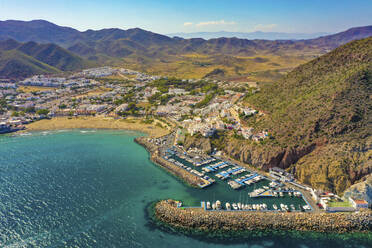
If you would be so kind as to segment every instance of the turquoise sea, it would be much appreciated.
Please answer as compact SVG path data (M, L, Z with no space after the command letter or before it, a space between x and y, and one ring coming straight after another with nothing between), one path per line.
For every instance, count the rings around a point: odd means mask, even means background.
M371 234L348 234L344 235L307 233L257 233L240 240L230 241L220 241L208 239L198 239L162 230L151 224L147 218L146 207L155 200L171 198L183 200L189 204L200 204L200 200L221 194L219 187L202 190L190 188L152 163L146 150L133 141L140 133L127 131L93 130L60 131L38 132L24 135L0 136L0 247L181 247L193 248L204 247L364 247L371 247Z

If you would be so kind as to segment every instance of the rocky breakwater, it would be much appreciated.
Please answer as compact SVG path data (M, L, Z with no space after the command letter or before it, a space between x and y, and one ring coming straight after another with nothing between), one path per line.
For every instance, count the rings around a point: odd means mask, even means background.
M150 159L156 164L165 169L172 174L188 184L193 187L198 187L198 183L202 183L202 180L197 176L182 168L181 168L170 162L161 157L160 154L159 148L158 146L154 144L149 142L147 137L139 137L135 139L135 142L143 146L150 154Z
M215 233L219 235L224 232L239 232L259 230L289 230L304 231L327 232L341 233L352 232L370 232L372 225L372 211L368 210L352 213L285 213L263 212L231 211L206 211L201 208L177 208L174 200L164 200L155 204L154 209L154 218L164 224L180 230L198 233L202 232Z

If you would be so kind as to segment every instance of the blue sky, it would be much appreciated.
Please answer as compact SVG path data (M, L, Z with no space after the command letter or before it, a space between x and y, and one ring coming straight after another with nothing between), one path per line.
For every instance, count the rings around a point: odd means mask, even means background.
M63 26L69 26L80 30L110 28L114 27L125 29L137 27L159 33L218 31L222 30L235 32L268 31L309 33L318 32L338 32L356 26L372 25L372 0L228 0L135 0L131 1L125 0L0 0L0 20L23 20L44 19Z

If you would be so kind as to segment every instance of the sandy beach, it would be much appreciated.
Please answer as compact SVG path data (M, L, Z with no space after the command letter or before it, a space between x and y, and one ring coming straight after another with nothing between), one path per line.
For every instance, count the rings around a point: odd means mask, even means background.
M117 129L139 131L146 133L151 137L158 137L166 135L169 131L168 129L159 127L155 125L155 122L151 124L147 124L141 121L141 119L133 119L117 120L113 118L107 117L74 117L70 118L64 117L58 117L49 120L47 119L38 121L27 125L26 127L26 131L58 130L59 129L81 129L85 128L90 129Z

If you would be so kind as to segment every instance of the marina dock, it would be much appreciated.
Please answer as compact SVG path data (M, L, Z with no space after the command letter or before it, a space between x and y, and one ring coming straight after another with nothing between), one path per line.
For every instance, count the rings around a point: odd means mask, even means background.
M283 182L277 181L269 178L256 171L252 171L236 164L225 160L213 157L194 158L185 152L181 152L175 147L167 149L163 157L167 161L199 178L198 187L204 189L216 184L220 187L226 186L226 190L233 189L234 191L230 193L231 197L230 201L224 198L224 203L218 203L214 200L205 201L202 205L206 210L243 211L310 211L313 209L308 206L307 202L303 200L303 196L299 191L292 188L284 187ZM234 202L234 194L236 202Z

